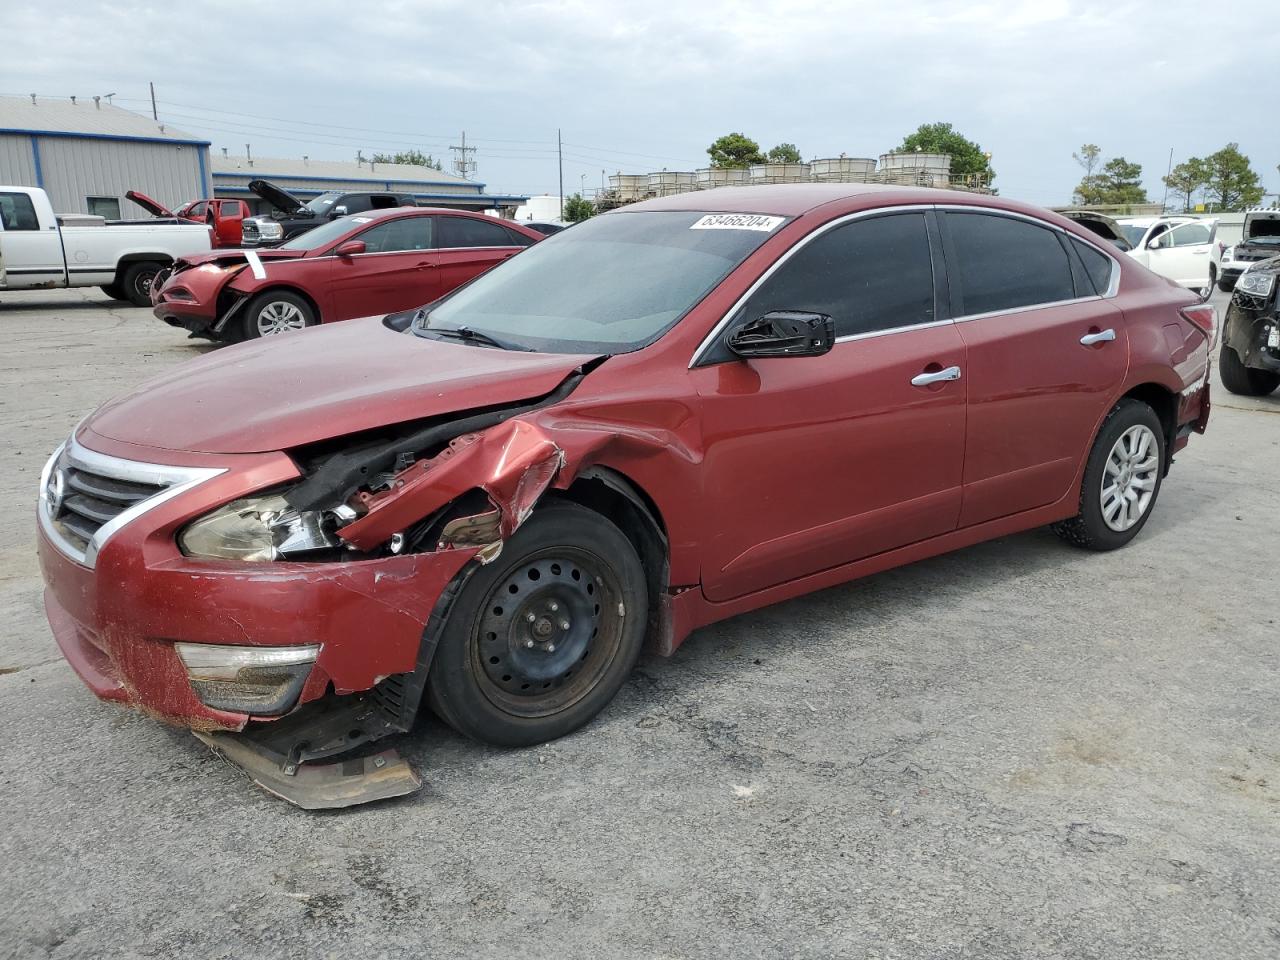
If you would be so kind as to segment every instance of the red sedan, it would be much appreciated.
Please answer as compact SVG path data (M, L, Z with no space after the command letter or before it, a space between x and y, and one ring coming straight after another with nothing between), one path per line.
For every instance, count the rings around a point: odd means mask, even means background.
M398 208L337 218L271 249L223 251L181 258L151 286L155 316L198 335L223 340L250 339L361 316L386 314L427 304L542 238L541 234L518 224L454 210L421 208Z
M411 725L424 702L458 730L489 743L528 746L581 727L612 700L645 644L668 655L698 626L936 554L1049 523L1075 546L1104 551L1127 545L1150 520L1174 454L1207 425L1214 310L1065 218L1006 199L923 189L814 184L698 192L629 206L558 233L419 313L340 324L289 342L246 344L186 364L96 411L48 461L39 496L40 549L49 618L62 652L96 694L193 728L274 791L306 806L355 802L414 789L415 775L390 753L345 765L321 762Z

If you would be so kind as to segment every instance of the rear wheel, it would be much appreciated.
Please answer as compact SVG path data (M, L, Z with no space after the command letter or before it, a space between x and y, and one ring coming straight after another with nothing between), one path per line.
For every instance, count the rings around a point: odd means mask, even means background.
M314 310L304 298L287 290L270 290L256 296L246 307L243 318L243 333L245 339L277 335L303 329L316 324L317 320Z
M1248 396L1264 396L1273 392L1280 384L1280 374L1246 367L1237 351L1224 343L1220 350L1220 375L1226 389L1234 394Z
M1161 484L1165 457L1164 428L1154 409L1140 401L1126 397L1111 411L1098 434L1086 465L1077 516L1054 525L1054 530L1065 540L1083 548L1101 551L1116 549L1130 542L1146 523L1154 508Z
M116 283L101 285L100 288L104 294L113 300L123 300L127 299L125 295L124 291L120 285Z
M1223 292L1229 293L1233 291L1235 286L1235 281L1225 276L1223 276L1218 279L1217 284L1218 289Z
M118 284L126 299L135 306L151 306L151 285L164 265L154 262L139 262L129 265L124 271Z
M476 570L458 595L443 625L428 681L430 701L436 713L458 731L479 741L506 746L528 746L563 736L587 723L613 698L633 667L643 643L647 619L647 588L643 569L634 547L616 526L600 515L572 502L552 502L538 509L505 544L497 560Z

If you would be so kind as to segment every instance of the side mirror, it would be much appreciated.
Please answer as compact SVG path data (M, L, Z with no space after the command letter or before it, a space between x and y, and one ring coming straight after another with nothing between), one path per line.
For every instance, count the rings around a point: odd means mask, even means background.
M335 219L339 217L347 215L348 211L346 205L337 205L330 211L329 216L330 219Z
M757 319L742 325L728 337L727 346L736 355L743 358L806 356L820 356L830 351L835 341L834 322L830 316L816 313L795 311L772 311Z
M363 241L357 240L350 240L341 244L335 248L334 253L338 256L344 258L349 258L355 255L364 253L366 250L366 245Z
M1149 240L1146 245L1147 249L1157 249L1161 248L1167 244L1168 233L1164 233Z

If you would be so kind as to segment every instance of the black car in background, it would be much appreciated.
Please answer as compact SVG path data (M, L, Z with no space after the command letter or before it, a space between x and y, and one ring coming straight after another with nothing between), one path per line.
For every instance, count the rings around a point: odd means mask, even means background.
M277 245L337 217L378 209L417 205L412 195L383 192L360 192L326 191L305 203L267 180L252 180L248 185L251 191L271 204L275 209L271 215L250 217L244 220L242 247L268 247Z

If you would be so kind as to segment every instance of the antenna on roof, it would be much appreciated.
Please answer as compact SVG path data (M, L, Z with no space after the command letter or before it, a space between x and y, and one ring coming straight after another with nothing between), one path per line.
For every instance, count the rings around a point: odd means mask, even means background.
M73 105L77 104L76 103L76 97L77 96L73 95L69 97Z
M30 94L30 95L33 107L35 104L36 106L36 95L37 94L34 93Z

